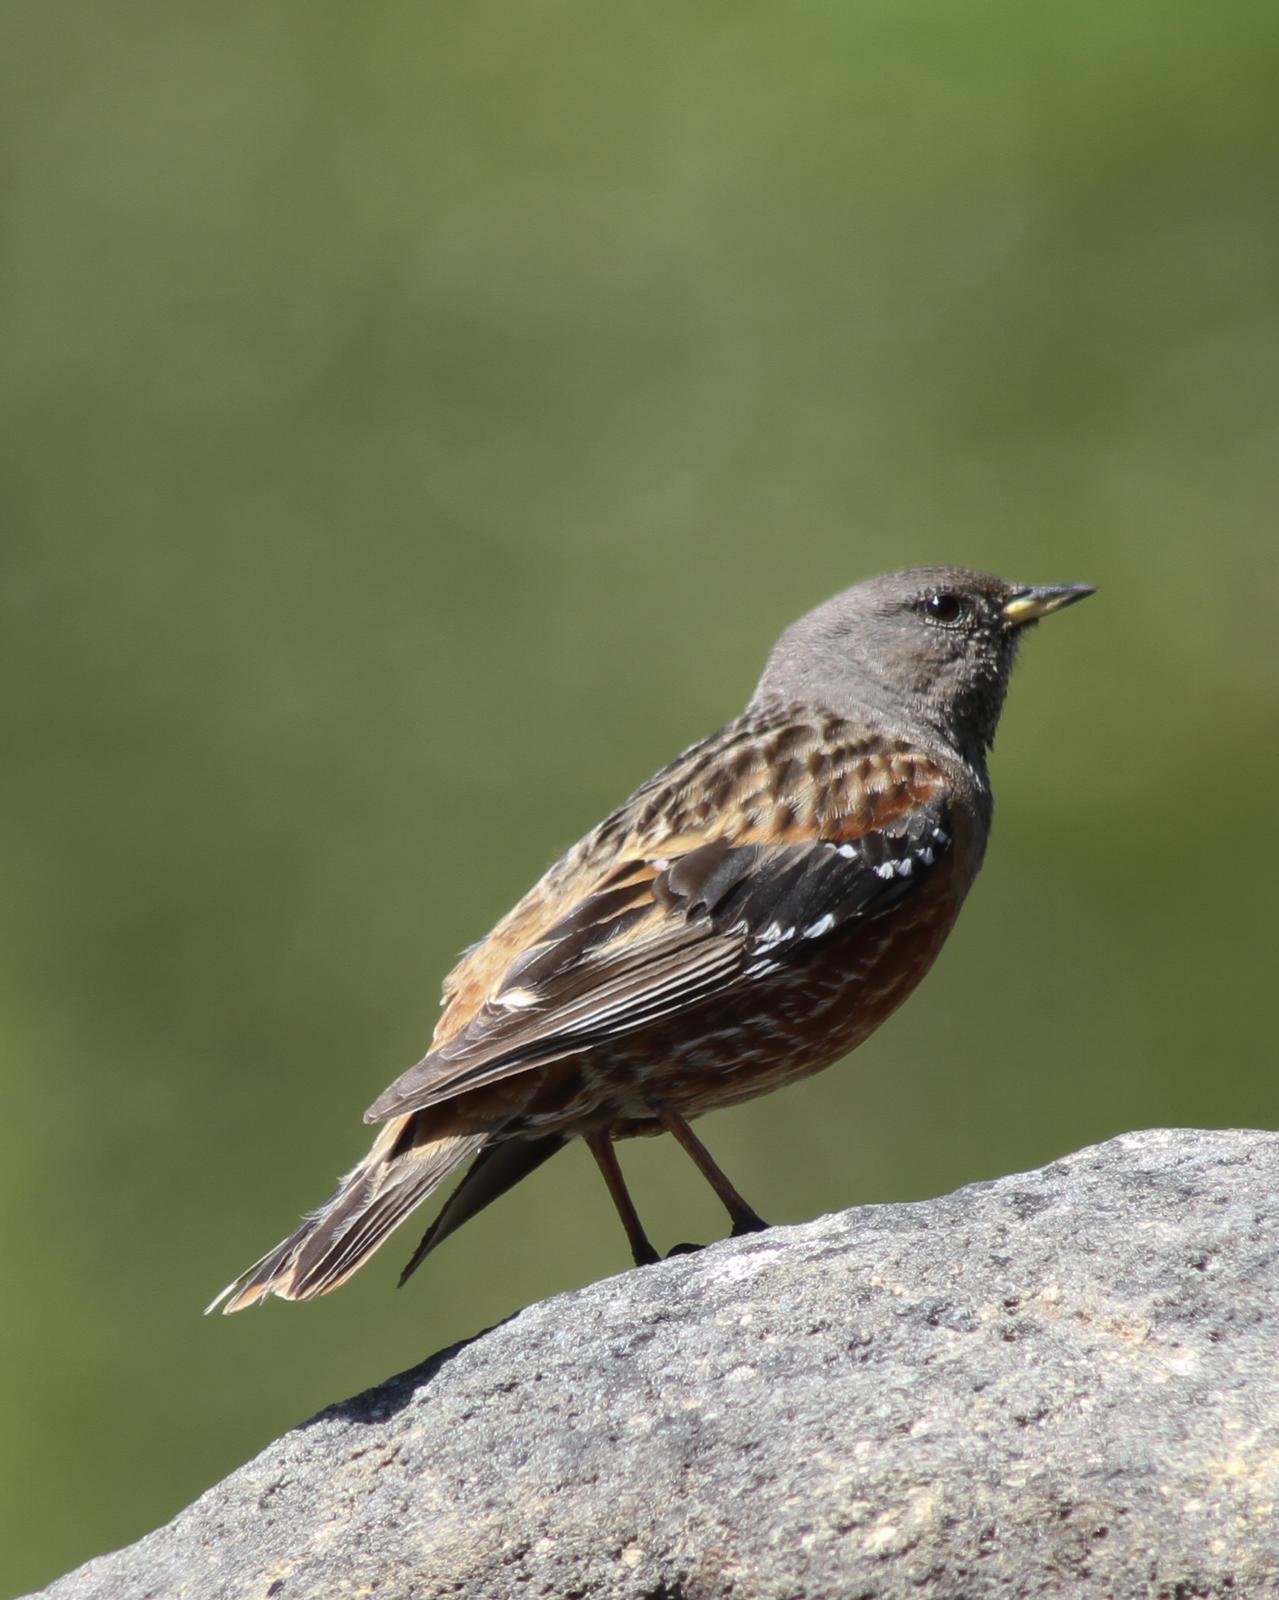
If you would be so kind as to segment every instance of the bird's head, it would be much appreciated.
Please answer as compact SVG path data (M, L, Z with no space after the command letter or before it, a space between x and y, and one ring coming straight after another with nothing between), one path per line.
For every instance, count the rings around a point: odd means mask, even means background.
M1032 623L1095 592L1083 584L1027 586L961 568L925 567L887 574L861 583L833 597L788 628L774 647L752 704L779 699L799 700L838 712L866 714L908 732L924 727L965 757L980 758L993 740L1018 642Z

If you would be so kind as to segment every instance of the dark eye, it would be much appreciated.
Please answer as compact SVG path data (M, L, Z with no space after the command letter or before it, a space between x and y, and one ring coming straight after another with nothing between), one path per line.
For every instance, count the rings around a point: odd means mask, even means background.
M966 611L966 604L961 596L951 592L942 592L928 596L924 603L924 612L931 620L946 625L954 624L959 621Z

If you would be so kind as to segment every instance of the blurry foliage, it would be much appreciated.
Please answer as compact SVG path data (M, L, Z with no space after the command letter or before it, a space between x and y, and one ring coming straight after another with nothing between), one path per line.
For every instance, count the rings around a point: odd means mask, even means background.
M905 4L367 5L51 1L7 16L0 68L7 225L3 247L3 929L3 1354L5 1594L143 1532L290 1423L543 1295L626 1266L625 1244L587 1158L573 1150L453 1241L401 1295L392 1286L410 1231L344 1292L315 1306L201 1321L198 1309L364 1151L361 1108L423 1045L445 969L562 847L668 756L739 709L776 631L827 593L886 566L954 559L1027 580L1093 580L1103 593L1029 642L995 757L999 814L988 868L937 972L903 1014L852 1061L799 1090L711 1120L705 1137L763 1214L784 1222L853 1203L934 1194L1142 1124L1274 1124L1272 793L1277 774L1274 505L1279 481L1279 209L1274 202L1279 11L1267 3ZM622 1152L656 1239L714 1236L723 1218L678 1151L649 1142Z

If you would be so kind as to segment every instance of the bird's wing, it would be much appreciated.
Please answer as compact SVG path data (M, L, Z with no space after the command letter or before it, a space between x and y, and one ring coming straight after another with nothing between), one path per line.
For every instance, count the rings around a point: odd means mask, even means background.
M669 839L662 853L624 854L605 878L511 961L466 1025L398 1079L365 1114L369 1122L424 1108L551 1060L572 1056L763 980L811 956L822 943L917 894L951 851L951 820L939 774L922 778L917 766L895 791L878 790L873 805L842 817L821 837L785 842L727 836L686 845Z

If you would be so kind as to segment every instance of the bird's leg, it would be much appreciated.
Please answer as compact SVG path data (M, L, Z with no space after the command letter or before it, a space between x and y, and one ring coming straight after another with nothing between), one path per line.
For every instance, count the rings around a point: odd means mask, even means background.
M769 1226L743 1198L720 1168L684 1118L667 1108L661 1106L654 1111L661 1126L673 1135L692 1159L726 1208L732 1222L731 1235L735 1237L764 1230Z
M648 1239L626 1186L616 1155L611 1136L606 1130L586 1135L586 1141L598 1165L627 1235L635 1264L639 1266L654 1264L661 1258Z

